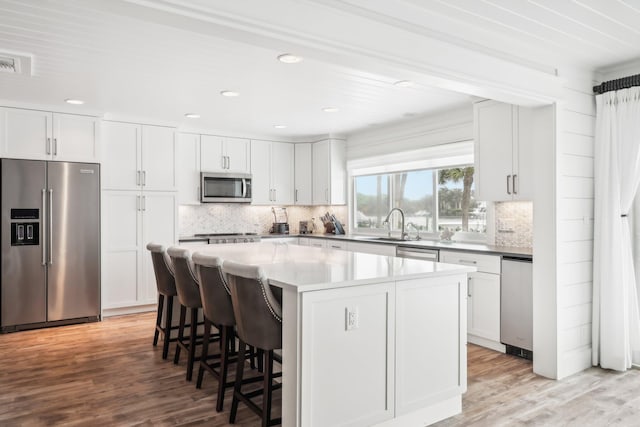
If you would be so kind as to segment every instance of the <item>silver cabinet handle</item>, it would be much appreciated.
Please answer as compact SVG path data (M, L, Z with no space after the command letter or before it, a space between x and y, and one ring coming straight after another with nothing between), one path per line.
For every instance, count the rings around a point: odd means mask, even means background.
M472 297L472 290L471 292L472 285L472 281L471 277L468 277L468 291L467 293L468 297Z
M298 189L295 189L294 198L294 202L298 202Z
M460 259L458 262L462 264L469 264L476 265L477 263L478 262L474 260L470 260Z
M46 258L46 248L47 232L46 221L43 221L43 227L42 234L43 238L42 247L42 266L46 266L47 263ZM47 217L46 216L46 189L41 189L42 197L42 202L43 218Z
M138 170L136 173L136 185L139 186L141 182L141 171Z
M58 145L57 142L57 138L54 138L53 141L53 155L56 156L57 156L57 149Z
M51 154L51 138L47 138L46 150L46 154Z
M512 194L510 189L510 185L511 175L507 175L507 194L511 195Z
M228 156L226 157L227 161L227 169L230 169L230 157Z
M140 196L136 196L136 211L140 211L141 210L140 205Z
M53 226L53 189L49 189L49 231L49 265L53 265L53 238L52 234Z
M277 201L277 189L274 189L273 192L274 195L273 200L274 202Z
M512 178L512 182L513 194L518 194L517 187L517 174L514 174Z
M142 196L142 209L140 210L145 211L146 211L146 196Z
M142 186L146 186L146 171L143 170L142 173Z

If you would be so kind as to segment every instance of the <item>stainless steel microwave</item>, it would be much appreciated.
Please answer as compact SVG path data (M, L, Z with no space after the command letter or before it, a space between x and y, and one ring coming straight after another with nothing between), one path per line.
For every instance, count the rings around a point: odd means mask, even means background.
M252 201L251 180L251 174L215 173L201 172L201 202L210 203L218 202L223 203L248 203Z

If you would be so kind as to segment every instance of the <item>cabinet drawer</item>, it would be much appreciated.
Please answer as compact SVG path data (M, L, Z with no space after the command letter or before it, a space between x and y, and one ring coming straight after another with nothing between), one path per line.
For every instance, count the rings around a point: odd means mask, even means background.
M500 256L494 255L489 255L466 252L450 251L444 251L440 250L439 262L475 266L479 272L483 272L496 274L500 274Z
M336 249L347 250L347 242L345 241L336 241L329 239L326 242L326 247Z

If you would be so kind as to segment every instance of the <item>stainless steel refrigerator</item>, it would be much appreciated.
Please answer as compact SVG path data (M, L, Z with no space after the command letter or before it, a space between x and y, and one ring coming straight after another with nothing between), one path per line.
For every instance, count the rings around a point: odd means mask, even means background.
M0 285L0 330L6 332L64 324L99 320L100 312L100 169L98 164L2 159L0 165L1 217L0 238L1 242Z

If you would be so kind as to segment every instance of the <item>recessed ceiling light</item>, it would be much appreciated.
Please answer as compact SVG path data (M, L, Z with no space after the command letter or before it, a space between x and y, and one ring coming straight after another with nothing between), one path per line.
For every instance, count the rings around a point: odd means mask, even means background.
M332 113L337 112L340 110L336 107L326 107L321 109L323 110L321 111L328 113Z
M196 119L201 117L200 114L192 113L187 113L184 115L187 119L188 118Z
M220 92L221 95L227 97L236 97L240 95L238 92L225 90Z
M284 129L288 127L285 125L274 125L274 128L279 129Z
M281 62L289 64L298 63L302 61L303 59L302 57L287 53L278 56L277 59Z
M393 84L396 86L405 88L414 86L414 82L407 80L399 80L401 81L397 81Z
M82 100L76 99L72 99L68 98L70 99L65 99L65 101L66 103L76 105L80 105L84 104L84 101Z

